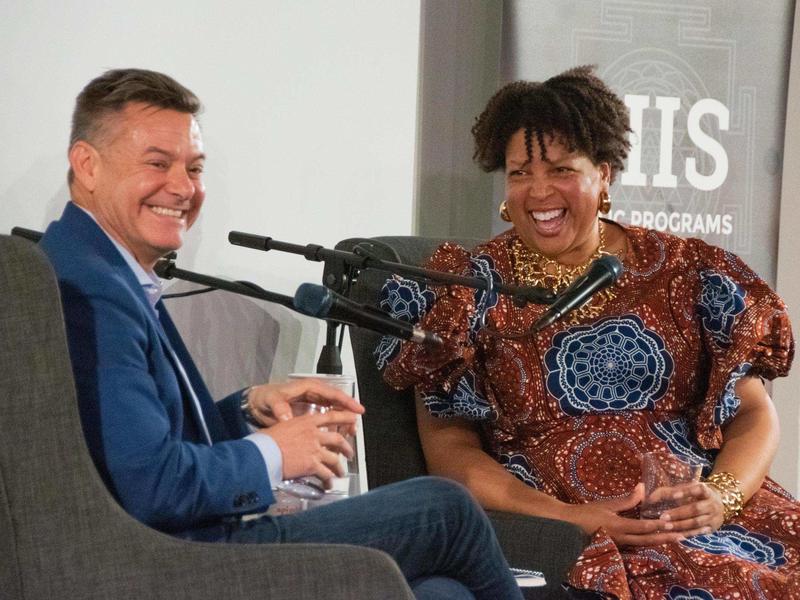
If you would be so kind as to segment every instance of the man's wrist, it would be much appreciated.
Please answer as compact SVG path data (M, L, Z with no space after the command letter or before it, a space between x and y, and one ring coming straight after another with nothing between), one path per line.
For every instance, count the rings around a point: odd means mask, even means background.
M243 418L249 424L260 429L261 425L255 418L252 407L250 403L250 394L253 388L252 386L247 388L242 392L241 397L240 407Z

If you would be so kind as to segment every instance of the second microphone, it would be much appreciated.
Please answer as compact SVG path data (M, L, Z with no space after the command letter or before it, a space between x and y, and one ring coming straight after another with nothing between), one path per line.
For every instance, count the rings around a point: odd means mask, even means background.
M376 308L366 305L359 304L320 285L304 283L298 287L294 297L294 307L299 312L313 317L335 321L367 329L417 343L439 345L443 343L441 338L434 333L428 332L403 321L393 318Z

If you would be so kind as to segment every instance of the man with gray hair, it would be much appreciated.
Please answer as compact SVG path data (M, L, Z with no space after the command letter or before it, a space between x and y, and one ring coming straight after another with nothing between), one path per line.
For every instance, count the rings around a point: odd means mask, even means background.
M362 407L343 393L314 381L256 385L236 392L215 404L160 299L161 287L153 269L158 259L182 246L184 235L198 217L205 195L202 179L205 159L201 132L196 117L201 104L193 93L166 75L139 69L110 70L88 84L77 98L69 151L69 185L71 197L61 218L49 226L41 243L54 266L60 283L83 429L91 455L108 488L132 516L156 529L193 540L248 543L348 543L378 548L393 556L419 598L521 598L486 516L461 486L438 478L417 478L294 515L241 519L244 515L265 511L273 501L272 484L283 479L314 475L325 481L339 473L338 454L352 455L352 449L336 428L352 428ZM322 414L291 417L291 403L311 398L338 408ZM260 425L248 429L245 417Z

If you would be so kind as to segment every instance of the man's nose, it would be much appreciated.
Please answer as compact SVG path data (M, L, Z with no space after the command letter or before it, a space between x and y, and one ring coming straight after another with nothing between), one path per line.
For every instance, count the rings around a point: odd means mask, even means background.
M182 200L187 200L193 197L196 189L196 185L189 175L185 168L174 164L168 175L166 191L178 197Z

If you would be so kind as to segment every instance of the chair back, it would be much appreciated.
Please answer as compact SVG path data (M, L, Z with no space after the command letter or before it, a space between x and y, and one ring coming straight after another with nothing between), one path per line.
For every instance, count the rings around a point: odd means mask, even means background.
M14 598L68 597L74 580L91 578L96 571L76 560L76 553L97 543L97 539L123 540L126 528L113 526L112 514L126 516L111 498L95 469L83 440L56 279L46 258L36 245L19 238L0 236L0 552L0 589ZM113 542L106 551L113 552Z
M281 324L272 314L273 308L289 312L285 307L261 302L223 290L213 290L209 293L197 293L206 289L199 285L183 281L179 281L166 288L164 298L167 309L208 388L213 399L223 398L240 387L245 382L269 382L276 358L278 343L282 333Z
M368 480L371 488L427 473L417 429L413 388L397 391L386 384L376 366L374 352L382 335L364 329L349 328L359 388L359 398L367 410L363 418L364 438ZM350 238L336 244L336 250L351 251L357 244L366 245L374 256L383 260L417 266L424 262L446 239L409 236L374 237L369 240ZM350 298L359 303L377 306L379 292L390 273L370 269L360 272L350 292ZM474 239L451 240L469 249L481 242Z

